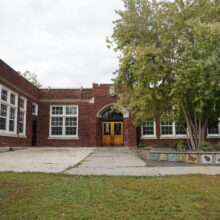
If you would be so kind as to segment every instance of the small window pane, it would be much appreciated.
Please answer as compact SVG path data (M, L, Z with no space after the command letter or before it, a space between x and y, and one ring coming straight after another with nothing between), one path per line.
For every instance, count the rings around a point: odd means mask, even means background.
M6 118L4 118L0 117L0 130L6 130Z
M25 116L24 112L20 112L19 119L20 122L24 122L24 114Z
M15 125L14 127L15 124L15 121L14 120L10 120L9 123L9 131L14 132Z
M63 107L62 106L60 107L52 107L52 115L63 115Z
M15 109L11 108L10 109L10 119L14 120L15 118Z
M208 134L214 135L218 135L220 131L219 130L219 123L217 122L215 123L214 123L208 127Z
M24 123L23 122L19 122L19 133L24 133Z
M186 135L186 132L183 126L181 125L176 124L175 128L176 130L176 135Z
M15 105L16 100L16 96L12 93L10 95L10 103L13 105Z
M8 97L8 91L4 89L2 89L1 94L1 100L6 101L7 103Z
M77 107L73 106L67 106L66 109L66 115L77 115Z
M53 117L51 121L51 126L56 127L63 126L63 118L60 117L58 118Z
M36 114L36 105L34 104L32 104L32 114Z
M68 126L77 126L77 119L75 118L66 118L66 120L65 125Z
M62 127L52 127L51 130L52 135L62 135Z
M76 135L76 127L66 127L66 135Z
M24 99L20 99L20 109L26 110L25 109L25 100Z
M0 116L7 117L7 106L2 104L1 105L0 112Z

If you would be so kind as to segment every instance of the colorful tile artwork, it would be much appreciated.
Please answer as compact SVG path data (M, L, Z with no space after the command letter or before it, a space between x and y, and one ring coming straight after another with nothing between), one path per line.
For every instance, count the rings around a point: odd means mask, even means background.
M168 161L172 162L176 162L176 154L169 154L168 157Z
M215 162L216 164L220 164L220 154L216 154L215 158Z
M150 153L150 159L153 160L159 160L159 158L160 154L156 153Z
M208 164L212 164L213 163L213 159L212 155L208 154L203 154L205 155L201 155L201 163Z
M177 154L177 158L176 161L179 162L186 162L186 155L184 154Z
M198 163L198 155L196 154L188 154L187 159L187 163Z
M163 161L167 161L168 159L168 155L166 154L160 154L160 160Z

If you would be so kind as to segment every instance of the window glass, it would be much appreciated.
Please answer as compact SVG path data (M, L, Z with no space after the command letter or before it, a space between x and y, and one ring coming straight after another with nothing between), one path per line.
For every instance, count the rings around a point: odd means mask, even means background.
M176 135L186 135L186 132L183 126L181 125L176 124L175 127L176 131Z
M0 130L6 130L6 118L0 117Z
M8 98L8 91L4 89L2 89L1 92L1 100L2 100L7 102Z
M12 91L9 89L3 88L0 84L0 130L3 131L4 131L4 135L7 134L15 133L17 128L16 129L15 123L17 119L17 104L16 102L17 98L17 94Z
M24 111L25 107L25 100L21 98L20 101L20 109L23 109Z
M109 123L105 123L104 126L104 135L111 135L111 124Z
M16 98L15 94L11 93L10 96L10 104L15 105L16 99Z
M77 113L77 107L75 106L67 106L66 109L66 115L76 115Z
M219 135L220 134L219 127L219 122L216 122L208 126L208 134L213 135Z
M114 135L121 135L121 134L122 130L121 132L122 128L120 123L115 123L114 126Z
M52 115L62 115L63 113L63 107L61 106L62 107L57 106L56 107L52 107Z
M142 134L145 135L154 135L154 122L152 121L147 121L149 122L144 122L142 126Z
M165 121L161 122L161 134L164 135L172 135L173 133L173 122L168 122Z

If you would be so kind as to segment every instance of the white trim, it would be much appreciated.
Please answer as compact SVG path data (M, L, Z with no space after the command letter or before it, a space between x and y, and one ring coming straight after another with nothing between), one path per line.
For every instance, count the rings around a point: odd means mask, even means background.
M49 136L48 139L51 140L77 140L80 138L77 136L65 136L67 137L63 136Z
M18 94L15 92L6 87L1 84L0 85L0 105L5 105L7 108L6 117L6 130L0 130L0 136L16 137L17 133L17 124L18 100ZM15 110L14 120L14 131L9 131L10 121L10 110L11 108ZM2 89L6 90L7 92L7 101L2 100L1 97L1 93ZM11 104L11 95L12 93L15 97L15 104Z
M144 135L143 132L143 127L144 127L142 122L141 129L141 139L157 139L156 132L156 123L157 122L153 121L154 125L153 123L154 134L152 135Z
M49 134L48 139L78 139L78 130L79 124L78 125L79 118L78 120L79 113L78 115L79 110L79 106L77 105L51 105L50 107L50 111L49 128ZM66 128L65 124L65 120L63 120L62 129L62 135L53 135L51 134L52 130L51 123L51 119L54 117L59 117L64 119L67 118L76 118L76 124L77 122L76 129L76 135L65 135ZM63 114L57 115L52 115L52 108L55 107L62 107L63 109ZM76 115L67 115L65 111L66 111L66 107L76 107Z

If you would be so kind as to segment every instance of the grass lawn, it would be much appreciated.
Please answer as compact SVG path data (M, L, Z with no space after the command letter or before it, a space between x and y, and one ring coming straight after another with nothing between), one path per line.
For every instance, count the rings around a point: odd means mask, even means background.
M181 219L192 220L199 219L220 219L220 176L190 175L192 176L174 176L145 178L137 177L119 177L97 176L71 176L59 174L23 173L15 173L8 172L4 173L0 173L0 220L32 220L36 219L45 220L83 220L113 220L118 219L122 220Z

